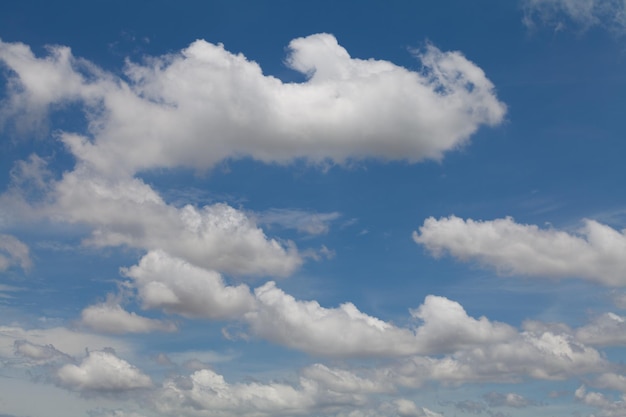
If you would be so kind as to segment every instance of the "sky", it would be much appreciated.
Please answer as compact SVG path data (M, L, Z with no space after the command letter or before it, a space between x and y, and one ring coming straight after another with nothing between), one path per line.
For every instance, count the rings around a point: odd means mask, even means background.
M535 416L610 417L626 415L626 198L625 190L626 4L622 0L328 1L42 1L3 1L0 7L0 417L327 417L526 417Z

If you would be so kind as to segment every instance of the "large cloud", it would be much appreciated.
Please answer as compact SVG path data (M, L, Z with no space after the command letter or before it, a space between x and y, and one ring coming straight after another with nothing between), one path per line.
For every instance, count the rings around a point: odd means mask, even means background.
M518 224L510 217L488 221L464 220L454 216L437 220L431 217L425 220L423 226L413 236L415 242L424 245L434 256L440 256L447 252L461 260L476 260L483 264L494 268L500 273L552 278L579 277L606 285L615 286L626 286L626 234L592 220L586 220L579 234L572 234L552 229L542 229L533 225Z
M494 95L493 86L481 69L457 52L443 52L430 45L418 56L425 67L424 72L413 72L386 61L354 59L329 33L294 39L289 45L288 66L308 76L305 83L284 83L273 77L264 75L259 65L218 45L198 40L179 53L147 59L142 63L129 63L125 71L125 80L106 73L87 62L73 57L68 47L52 47L48 57L38 58L23 44L0 43L0 59L13 71L7 112L16 112L75 101L81 102L89 115L91 139L68 133L60 135L78 159L109 175L117 175L157 167L189 166L205 169L226 158L250 157L267 162L289 162L296 158L342 162L350 158L375 158L417 161L427 158L439 159L445 151L458 147L483 124L496 125L502 120L506 108Z
M345 303L336 308L325 308L315 301L305 301L297 300L276 287L272 281L254 290L258 307L244 316L253 333L271 341L316 355L339 356L401 356L405 355L449 352L465 347L498 342L514 336L516 330L504 324L490 322L484 317L478 320L469 317L460 304L442 297L428 296L422 306L411 313L424 323L416 329L402 328L363 313L353 303Z

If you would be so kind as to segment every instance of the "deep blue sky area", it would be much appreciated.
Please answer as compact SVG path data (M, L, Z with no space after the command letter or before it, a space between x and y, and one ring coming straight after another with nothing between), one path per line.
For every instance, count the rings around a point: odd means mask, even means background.
M4 1L0 6L0 417L272 417L276 416L337 417L543 416L610 417L625 416L626 373L626 200L625 193L626 6L619 0L333 1L24 1Z

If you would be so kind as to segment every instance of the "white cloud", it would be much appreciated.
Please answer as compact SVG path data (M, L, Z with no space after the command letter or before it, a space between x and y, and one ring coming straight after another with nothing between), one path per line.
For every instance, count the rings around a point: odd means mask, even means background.
M59 384L64 387L74 390L89 392L122 392L135 389L152 387L152 383L151 379L137 368L112 353L105 351L92 351L85 357L79 365L69 364L63 366L55 373Z
M474 259L485 265L495 268L500 274L517 274L529 276L558 278L567 277L578 277L610 286L626 286L626 243L626 232L616 230L592 220L586 220L579 234L572 234L552 229L541 229L534 225L517 224L511 217L489 221L464 220L454 216L437 220L431 217L425 220L419 231L412 234L415 242L424 245L433 255L438 257L447 252L458 259L466 261Z
M49 56L39 59L23 44L0 43L0 58L15 74L10 80L8 114L32 109L34 115L42 113L49 106L75 101L82 102L89 116L91 141L73 134L62 134L61 138L79 160L109 175L125 174L156 167L188 166L205 169L224 159L249 156L260 161L285 163L301 157L317 162L327 159L340 163L351 158L375 158L419 161L428 158L440 159L444 152L462 145L481 125L497 125L503 118L506 108L495 96L492 85L481 69L457 52L442 52L431 45L417 55L427 69L423 73L413 72L386 61L353 59L331 34L318 34L292 40L289 46L288 66L309 76L305 83L284 83L273 77L264 75L258 64L226 51L223 46L198 40L179 53L148 59L142 64L128 63L125 81L71 55L67 47L51 47Z
M225 285L219 273L194 266L180 259L173 257L162 251L151 251L142 258L138 265L124 270L124 274L133 279L144 308L159 308L169 313L175 313L187 317L201 317L217 319L237 319L247 312L254 308L255 301L247 285L229 286Z
M0 234L0 272L5 271L14 265L17 265L24 270L28 270L33 265L30 257L30 251L27 245L22 242L18 239L11 235L5 234Z
M516 334L513 328L503 324L490 322L484 317L477 320L469 317L459 304L441 297L428 296L422 306L412 312L413 316L423 321L422 325L416 329L402 328L363 313L353 303L345 303L336 308L324 308L315 301L300 301L280 290L272 281L255 289L257 308L244 316L253 333L276 343L317 355L340 356L400 356L421 353L441 353L466 347L492 343L508 339Z
M604 26L614 30L623 31L626 27L626 5L623 0L522 0L524 11L524 23L528 26L534 26L539 22L550 26L554 26L556 30L561 30L568 22L572 22L576 25L580 26L584 29L594 26Z
M166 204L152 188L139 179L120 179L112 180L97 176L87 169L80 168L70 173L66 173L55 189L55 201L47 210L47 215L57 219L90 225L95 229L88 243L98 246L109 246L126 245L148 250L161 249L203 267L239 275L271 275L275 277L283 277L292 273L303 262L292 242L281 243L274 239L270 239L244 213L225 204L216 204L199 208L189 205L179 208Z
M119 334L130 333L146 333L156 331L172 332L177 330L176 324L172 323L140 316L133 312L128 312L121 307L121 305L113 302L106 302L93 305L86 308L81 312L81 318L80 323L99 332Z
M467 347L490 344L509 340L516 336L517 332L514 328L503 323L491 322L484 316L477 320L469 316L460 304L444 297L429 295L418 309L411 310L412 316L423 321L423 325L416 330L416 338L422 346L421 352L434 352L438 353L451 352Z

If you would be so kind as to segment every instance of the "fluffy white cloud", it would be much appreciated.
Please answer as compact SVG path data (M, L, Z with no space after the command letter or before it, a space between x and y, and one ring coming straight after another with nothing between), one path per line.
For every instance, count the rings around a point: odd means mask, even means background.
M120 392L142 388L148 388L152 386L152 382L150 378L135 367L124 360L107 351L92 351L85 357L79 365L69 364L63 366L57 371L56 376L59 384L64 387L75 390L95 393L100 392L104 393L111 392Z
M189 317L203 317L217 319L237 319L247 312L254 308L255 301L247 285L229 286L225 285L220 274L194 266L181 259L173 257L162 251L151 251L140 260L139 264L124 270L124 274L133 279L144 308L159 308L169 313L174 313Z
M389 392L390 387L381 385L378 381L363 379L349 371L332 369L320 364L316 364L303 370L302 374L293 383L273 382L227 383L223 376L209 369L201 369L186 377L177 377L166 380L156 399L156 410L168 415L173 414L184 416L227 416L236 415L257 417L283 415L319 415L343 417L376 417L380 416L409 417L433 417L441 415L420 407L411 401L400 398L380 404L374 397L367 395Z
M556 31L565 28L567 19L584 28L598 25L609 27L610 29L623 30L626 28L626 4L621 0L523 0L522 2L525 12L524 21L526 25L531 26L535 25L538 21L555 27Z
M469 316L460 304L444 297L429 295L420 307L410 312L412 316L424 322L416 331L416 339L421 347L419 352L424 353L432 352L437 353L453 352L462 348L496 343L508 340L516 336L517 332L514 328L503 323L491 322L484 316L477 320Z
M626 232L616 230L592 220L586 220L584 226L577 235L551 229L541 229L534 225L517 224L511 217L489 221L464 220L455 216L437 220L431 217L425 220L419 232L413 232L413 238L416 242L425 246L433 255L438 257L447 252L461 260L476 260L485 265L495 268L499 273L543 277L579 277L606 285L615 286L626 286Z
M30 252L28 246L12 235L4 234L0 234L0 272L4 271L16 264L24 270L28 270L32 264L30 257Z
M179 208L166 204L152 188L139 179L109 179L97 176L91 171L83 167L65 175L56 185L54 193L55 202L46 209L48 216L70 222L90 225L95 229L88 242L93 245L102 246L126 245L149 250L161 249L203 267L240 275L269 275L281 277L291 274L303 262L292 242L288 242L284 245L274 239L270 239L244 213L225 204L217 204L200 208L189 205Z
M504 116L505 106L497 100L492 85L481 69L457 52L442 52L430 45L417 56L427 69L422 73L413 72L386 61L353 59L331 34L318 34L292 40L286 63L295 70L307 75L308 81L301 83L284 83L273 77L264 75L259 65L240 54L232 54L221 46L198 40L179 53L148 59L143 64L128 63L124 81L72 56L68 47L51 47L49 56L39 59L23 44L0 43L0 59L15 73L10 82L9 114L27 108L42 111L52 104L81 101L89 115L91 141L77 135L63 134L62 138L79 160L111 175L158 167L189 166L204 169L223 159L249 156L265 162L288 162L298 157L316 161L329 159L339 163L351 158L371 157L417 161L427 158L439 159L445 151L456 148L482 125L497 125Z
M448 352L467 347L499 342L514 336L517 332L509 326L499 323L492 323L483 317L478 320L469 317L460 304L442 297L428 296L422 306L412 312L413 316L423 322L417 329L401 328L359 311L353 303L345 303L336 308L321 307L318 302L297 300L270 282L255 289L257 308L245 315L245 320L250 326L253 333L276 343L317 355L340 356L396 356Z
M140 316L133 312L128 312L122 308L120 304L108 302L93 305L86 308L81 312L81 318L80 323L99 332L119 334L130 333L144 333L156 331L172 332L178 329L174 323L161 321Z

